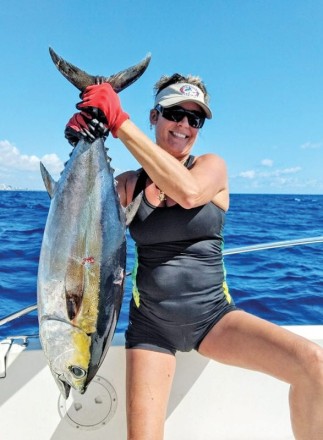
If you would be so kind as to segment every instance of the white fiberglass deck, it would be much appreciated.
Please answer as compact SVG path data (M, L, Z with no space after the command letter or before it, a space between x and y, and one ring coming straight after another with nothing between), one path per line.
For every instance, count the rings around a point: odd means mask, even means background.
M6 377L0 379L0 438L4 440L86 440L126 440L125 399L125 354L121 338L116 337L98 374L84 396L75 393L66 403L60 396L37 340L31 340L28 348L24 350L16 343L11 346L6 361ZM289 421L288 398L288 385L261 374L219 364L208 360L192 351L188 354L177 353L177 369L166 422L165 440L285 440L293 439ZM287 328L323 345L323 326L300 326ZM3 340L0 346L2 354L7 352L8 346ZM3 355L1 368L4 373Z

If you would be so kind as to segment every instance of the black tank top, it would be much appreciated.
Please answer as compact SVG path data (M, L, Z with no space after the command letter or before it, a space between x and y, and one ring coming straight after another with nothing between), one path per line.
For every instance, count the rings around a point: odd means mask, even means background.
M224 211L211 202L193 209L185 209L177 204L170 207L158 207L151 205L144 195L136 215L129 228L131 236L136 243L137 253L137 270L135 276L135 289L140 296L140 307L143 313L152 314L167 321L176 323L199 322L209 318L213 313L216 301L223 299L225 279L222 257L223 238L222 234L225 218ZM140 192L146 185L147 174L144 178L138 178L139 183L135 191ZM193 157L186 166L190 167L195 157Z

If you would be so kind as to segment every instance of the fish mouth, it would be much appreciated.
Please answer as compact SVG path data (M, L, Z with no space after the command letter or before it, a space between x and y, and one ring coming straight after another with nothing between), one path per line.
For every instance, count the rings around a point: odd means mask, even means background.
M66 400L67 400L70 394L72 388L78 392L78 393L83 394L85 393L88 385L88 383L85 384L84 387L80 388L76 388L72 386L64 379L62 379L59 375L56 380L56 382L59 388L60 392L64 398Z
M57 375L55 378L55 380L62 395L65 399L66 400L68 399L70 392L71 386L67 381L62 378L62 375Z
M57 384L62 395L65 399L65 401L69 397L71 389L72 388L76 391L81 394L84 394L91 380L89 377L85 377L87 379L78 386L74 385L69 382L64 374L56 374L54 378Z

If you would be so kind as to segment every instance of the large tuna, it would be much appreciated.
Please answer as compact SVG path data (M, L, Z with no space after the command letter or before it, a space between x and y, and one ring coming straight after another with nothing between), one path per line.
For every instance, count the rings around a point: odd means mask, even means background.
M41 343L52 373L62 394L67 398L71 387L83 393L97 372L105 356L113 336L121 307L125 275L126 253L126 215L120 204L110 163L102 137L91 143L84 140L79 141L66 165L58 182L54 181L41 163L41 171L46 188L51 198L51 202L42 242L38 273L38 311ZM149 56L140 64L108 78L100 78L88 75L59 57L51 50L52 58L57 66L68 79L82 91L89 84L104 81L111 83L112 87L118 92L136 80L145 70L149 62Z

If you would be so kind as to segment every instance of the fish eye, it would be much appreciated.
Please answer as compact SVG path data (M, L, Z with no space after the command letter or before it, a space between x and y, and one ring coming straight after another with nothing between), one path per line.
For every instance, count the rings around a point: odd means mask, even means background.
M75 378L80 379L86 376L86 371L83 369L77 366L70 366L69 369L71 372L75 377Z

